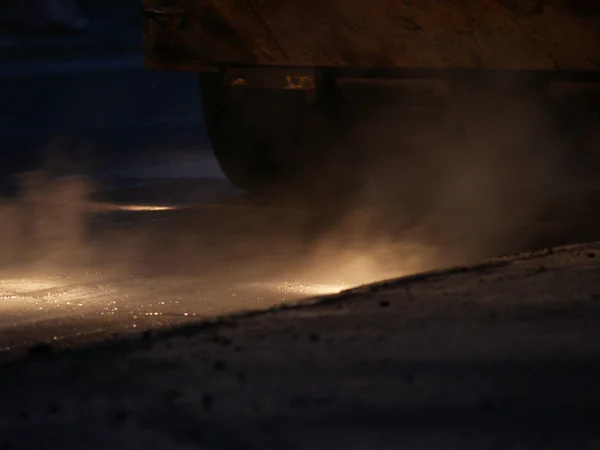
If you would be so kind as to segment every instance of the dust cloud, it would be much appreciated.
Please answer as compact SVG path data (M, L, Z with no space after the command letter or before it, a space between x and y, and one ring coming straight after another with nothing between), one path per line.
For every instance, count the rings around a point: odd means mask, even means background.
M317 278L326 275L353 285L459 264L466 264L530 248L543 233L543 224L558 195L578 184L568 157L568 135L559 120L559 107L548 99L542 85L532 84L530 80L498 76L492 79L455 86L438 97L427 91L415 96L415 91L373 91L368 88L349 88L345 94L354 110L355 123L349 129L351 140L361 145L369 166L369 182L360 200L322 229L322 233L313 240L307 271Z
M357 122L343 139L361 146L369 166L369 181L358 198L334 211L317 211L309 205L297 208L285 199L246 208L213 207L192 211L157 211L129 226L112 226L109 219L90 226L90 215L98 217L105 213L89 205L96 188L87 176L57 177L62 162L51 159L42 170L21 175L21 197L4 201L0 215L1 260L3 267L48 274L63 271L96 271L120 276L219 273L215 276L225 286L240 278L258 281L279 277L300 282L348 287L437 268L476 261L520 248L530 236L520 231L518 225L535 219L547 209L553 196L571 180L563 161L564 144L546 105L512 79L481 87L474 85L441 98L427 96L415 98L404 91L383 94L357 91L347 93ZM189 172L185 162L170 162L171 169L180 166Z
M568 165L565 136L557 120L557 109L530 83L523 83L519 80L498 78L479 85L474 83L451 90L441 99L426 93L421 97L410 97L408 93L386 94L384 98L359 92L355 97L359 106L360 136L370 157L372 176L379 187L373 199L377 206L371 208L379 217L403 220L412 233L434 240L456 255L457 259L475 259L493 255L507 248L517 248L532 236L520 235L519 228L541 218L559 193L575 185L575 178Z

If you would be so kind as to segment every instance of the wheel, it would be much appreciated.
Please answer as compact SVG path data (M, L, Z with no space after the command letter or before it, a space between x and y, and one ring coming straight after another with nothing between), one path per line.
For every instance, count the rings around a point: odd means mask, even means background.
M205 124L215 155L225 175L235 186L250 192L291 192L317 195L347 193L356 189L362 185L361 163L355 146L350 146L350 117L346 118L344 100L333 87L321 88L315 102L309 102L303 92L278 90L237 90L235 94L224 84L222 75L211 75L199 76Z

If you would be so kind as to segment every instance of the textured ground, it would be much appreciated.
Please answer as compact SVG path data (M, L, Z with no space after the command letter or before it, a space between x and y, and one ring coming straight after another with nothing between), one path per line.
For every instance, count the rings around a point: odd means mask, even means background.
M31 350L29 358L8 363L0 370L0 448L108 448L307 449L436 448L600 449L600 354L598 320L600 316L600 244L590 244L495 261L488 264L391 281L291 307L190 326L160 334L147 334L97 347L60 354L43 345Z

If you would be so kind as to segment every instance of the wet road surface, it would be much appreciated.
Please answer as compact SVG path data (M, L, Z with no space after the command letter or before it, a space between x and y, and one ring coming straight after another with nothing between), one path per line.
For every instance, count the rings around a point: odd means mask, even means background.
M356 201L356 208L329 224L330 218L312 207L249 196L233 188L221 175L214 160L207 154L159 165L139 164L92 183L89 178L30 179L27 190L18 199L4 202L3 265L0 274L0 347L6 352L21 351L44 342L65 345L195 321L297 301L304 298L334 293L365 283L537 247L598 239L595 223L589 215L584 223L576 213L530 222L493 225L484 241L467 243L461 235L447 234L448 229L468 228L468 221L458 218L415 230L397 223L394 229L379 227L369 207L375 200L365 192ZM398 218L386 214L386 224ZM189 177L190 170L201 176ZM577 207L580 216L586 210Z
M240 194L222 179L192 181L178 187L182 197L176 202L152 204L152 198L132 203L118 201L69 199L57 205L57 196L42 205L21 200L10 206L12 214L4 221L12 223L33 219L33 230L26 234L18 225L12 227L13 235L4 234L4 249L12 248L12 257L4 266L0 283L0 340L4 348L50 340L159 326L249 309L268 307L280 302L331 291L337 287L318 283L304 284L290 263L283 270L281 262L290 260L285 248L292 249L293 243L282 244L264 236L274 230L262 227L274 217L260 209L231 205L226 201L238 202ZM69 196L81 181L44 182L44 190L53 190L52 183L68 187ZM175 181L161 183L173 193ZM138 191L146 185L137 179ZM190 184L196 189L190 196ZM20 257L20 265L11 264ZM283 248L279 251L273 250L276 245ZM278 228L283 226L280 218Z
M261 309L311 296L330 293L384 276L379 267L368 268L369 261L361 261L349 251L345 258L325 254L339 249L305 245L303 236L315 219L307 210L251 197L238 191L222 178L214 160L206 155L190 159L182 166L172 165L148 167L137 164L123 176L120 172L105 180L95 180L101 186L93 190L87 178L30 180L21 196L3 204L3 263L0 282L0 346L7 351L45 341L74 341L106 336L112 333L159 327L246 310ZM195 178L186 177L182 167L203 176ZM177 178L146 178L158 172L167 177L176 173Z

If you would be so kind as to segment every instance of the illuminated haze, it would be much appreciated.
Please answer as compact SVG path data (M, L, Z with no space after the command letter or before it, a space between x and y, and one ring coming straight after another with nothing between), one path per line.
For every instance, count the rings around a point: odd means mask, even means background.
M60 172L60 161L48 165L47 170L24 175L25 188L20 199L3 203L2 232L3 263L13 268L16 261L32 272L49 274L61 270L87 270L96 266L109 273L170 273L183 266L186 272L203 271L208 266L232 262L222 281L233 283L240 272L268 284L270 275L305 285L313 283L324 288L306 289L307 293L324 293L369 282L493 256L511 246L517 247L527 238L510 229L513 224L532 219L546 208L549 200L568 180L561 169L563 145L545 106L515 82L502 80L497 91L478 90L464 91L436 117L412 105L403 93L374 95L359 91L348 91L356 120L342 144L352 141L366 153L371 172L368 183L360 199L327 214L316 212L310 205L286 212L286 199L279 199L273 210L227 213L209 208L195 215L207 214L202 226L187 225L183 219L141 230L135 227L103 233L91 242L84 215L90 212L89 199L92 186L82 177L49 182ZM92 209L100 213L111 205L96 202ZM464 133L461 124L466 116L469 125ZM165 150L165 160L174 154ZM144 209L137 204L128 209Z

